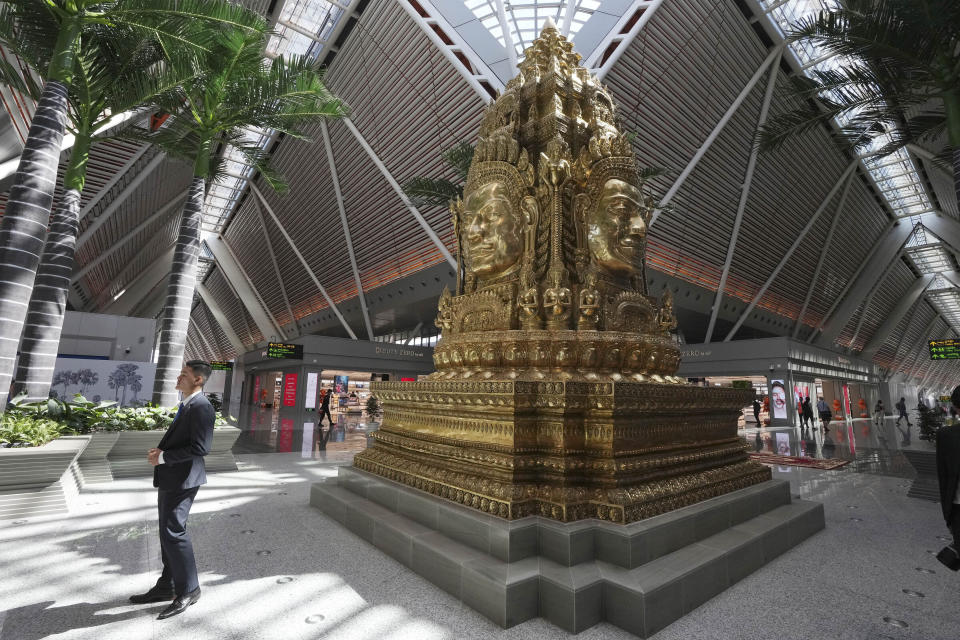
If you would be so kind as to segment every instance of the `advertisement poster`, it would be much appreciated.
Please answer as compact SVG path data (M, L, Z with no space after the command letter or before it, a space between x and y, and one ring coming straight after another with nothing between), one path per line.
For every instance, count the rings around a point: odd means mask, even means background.
M72 358L57 358L55 366L50 391L50 396L69 402L76 394L80 394L88 400L95 402L115 402L120 406L141 406L150 401L155 377L156 364L143 362Z
M307 373L305 408L308 409L316 408L316 402L318 379L318 374L314 372Z
M293 373L285 374L284 378L283 405L286 407L292 407L296 405L297 389L297 374Z
M334 376L334 392L337 394L343 394L347 393L348 385L348 376L336 375L338 376Z
M787 419L787 414L786 406L787 400L785 388L783 380L771 380L771 403L774 419Z

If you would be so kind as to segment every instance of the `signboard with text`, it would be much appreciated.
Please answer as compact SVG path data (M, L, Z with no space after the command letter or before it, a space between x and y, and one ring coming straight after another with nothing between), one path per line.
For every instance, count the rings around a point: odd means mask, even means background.
M303 359L303 345L288 343L282 343L270 342L267 346L266 357L277 359Z
M296 405L297 391L297 374L293 373L289 373L284 375L283 400L283 405L287 407L291 407Z
M943 339L939 340L932 340L928 341L931 360L942 359L960 359L960 339Z
M233 367L233 361L216 361L214 360L209 363L213 371L232 371Z

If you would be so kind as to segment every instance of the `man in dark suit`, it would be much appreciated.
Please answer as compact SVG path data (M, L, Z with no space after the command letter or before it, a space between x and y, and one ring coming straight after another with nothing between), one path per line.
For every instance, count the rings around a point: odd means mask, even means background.
M204 457L212 446L215 411L201 391L212 370L208 363L196 360L187 362L177 379L177 389L184 394L176 416L157 447L148 451L148 460L154 467L154 486L158 488L158 511L163 571L155 586L145 593L131 596L131 602L138 603L173 601L157 618L165 619L183 612L201 596L192 544L186 528L189 512L200 486L206 482Z
M937 466L942 510L948 527L952 533L954 541L954 548L960 550L960 422L954 422L954 424L940 428L937 433ZM960 385L952 391L951 400L953 407L960 411Z

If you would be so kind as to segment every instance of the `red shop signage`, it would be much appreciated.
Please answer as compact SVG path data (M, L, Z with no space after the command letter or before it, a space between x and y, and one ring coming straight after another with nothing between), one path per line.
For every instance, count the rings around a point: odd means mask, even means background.
M297 374L293 373L285 374L284 382L283 405L287 407L292 407L296 405L297 389Z

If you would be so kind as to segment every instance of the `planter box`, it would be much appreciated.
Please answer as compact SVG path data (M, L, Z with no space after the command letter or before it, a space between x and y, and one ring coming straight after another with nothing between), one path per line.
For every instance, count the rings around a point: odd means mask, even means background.
M112 481L116 478L147 477L152 476L152 468L146 460L146 450L157 446L163 436L164 430L145 431L97 432L92 435L91 443L79 460L79 464L82 486ZM227 426L215 428L212 448L205 460L207 471L236 471L237 465L231 449L240 434L240 429Z
M80 478L76 462L90 440L89 435L60 438L40 447L0 449L0 520L34 516L68 513L79 491Z

